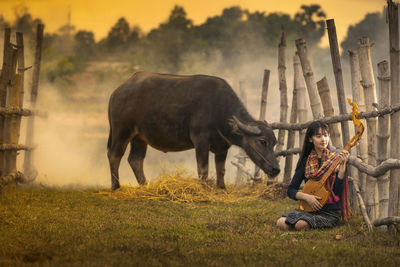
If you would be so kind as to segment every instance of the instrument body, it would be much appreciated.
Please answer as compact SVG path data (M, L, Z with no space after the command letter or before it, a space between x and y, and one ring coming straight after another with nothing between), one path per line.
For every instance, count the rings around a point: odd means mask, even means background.
M319 201L323 207L326 204L330 196L330 192L326 187L326 182L329 177L331 174L338 166L341 162L341 158L337 158L331 165L329 168L321 178L321 179L317 180L309 179L304 186L302 190L302 192L308 194L317 196L322 198ZM299 207L296 209L307 212L311 212L313 211L311 207L307 202L303 200L299 200Z
M330 194L325 185L321 186L319 182L315 180L309 180L304 186L302 192L305 193L317 196L322 198L319 201L323 207L326 204L329 198ZM299 200L299 206L297 209L302 211L309 212L313 212L313 211L311 207L307 202L303 200Z
M323 207L327 202L331 194L326 187L326 182L331 174L338 166L341 162L341 158L338 157L331 165L330 167L319 180L309 179L303 187L302 192L308 194L317 196L322 198L319 201ZM352 138L345 146L344 150L349 151L351 147L355 146L360 138L364 131L364 127L361 121L357 118L359 113L357 104L353 102L348 98L349 105L352 105L352 118L354 125L358 126L357 132ZM297 209L298 210L306 212L313 212L313 210L307 202L303 200L299 200L299 205Z

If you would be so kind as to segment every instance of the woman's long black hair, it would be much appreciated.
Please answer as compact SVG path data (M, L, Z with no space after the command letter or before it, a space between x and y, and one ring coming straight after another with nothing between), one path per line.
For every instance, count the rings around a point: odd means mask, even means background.
M303 159L307 159L311 152L314 147L314 144L308 140L312 137L317 134L319 129L326 131L329 133L328 125L325 123L321 121L314 121L308 126L304 140L302 150L297 164L296 169L299 167L300 163Z

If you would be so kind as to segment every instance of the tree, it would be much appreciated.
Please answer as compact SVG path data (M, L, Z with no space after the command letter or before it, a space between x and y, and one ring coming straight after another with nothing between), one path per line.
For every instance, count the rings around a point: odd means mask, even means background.
M295 14L294 19L298 24L298 31L299 37L304 38L310 46L316 45L320 40L323 36L325 32L325 21L326 15L324 11L322 11L321 6L316 4L314 4L309 6L305 5L301 5L301 11Z
M93 51L95 43L94 35L93 32L87 31L85 31L81 30L83 31L78 31L75 35L74 40L75 38L75 55L80 57L81 58L88 59L92 56L94 51Z
M379 62L385 59L387 59L389 51L388 36L388 28L386 24L386 12L385 10L382 12L368 13L361 21L354 25L349 26L345 39L341 42L341 46L343 50L343 55L347 55L347 50L353 50L357 48L357 43L358 39L364 36L369 36L371 43L375 43L375 46L373 47L371 55L373 62Z
M186 30L192 27L192 20L188 19L187 16L186 12L183 7L177 5L176 4L171 12L167 22L160 25L162 27L168 27L182 30Z
M143 52L149 61L157 62L157 66L162 71L168 70L172 72L176 72L179 71L179 67L181 60L182 54L184 54L188 49L193 40L192 35L192 20L188 19L184 8L180 6L174 6L167 21L161 24L157 29L153 29L147 36L144 44L145 48Z
M109 49L109 51L114 52L118 49L127 45L129 39L130 31L129 25L125 18L121 17L114 26L113 26L108 34L107 39L107 45Z

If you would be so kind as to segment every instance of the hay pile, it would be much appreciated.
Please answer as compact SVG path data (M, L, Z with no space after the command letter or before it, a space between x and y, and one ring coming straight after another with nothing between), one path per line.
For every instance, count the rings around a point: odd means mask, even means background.
M222 190L217 188L214 180L203 182L198 179L186 174L187 173L181 170L163 174L155 180L144 186L126 187L126 186L115 192L107 193L101 192L111 198L118 199L147 200L157 200L184 203L213 202L232 202L247 201L261 199L268 199L272 200L285 198L286 194L286 189L280 185L276 184L266 185L266 183L261 183L249 185L228 185L226 190Z

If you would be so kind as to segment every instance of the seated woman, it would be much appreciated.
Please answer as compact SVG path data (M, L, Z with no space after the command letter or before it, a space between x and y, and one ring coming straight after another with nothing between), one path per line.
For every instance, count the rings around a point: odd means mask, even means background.
M302 152L299 158L295 172L287 192L289 197L295 200L303 200L307 202L313 210L313 212L307 212L295 210L279 218L276 225L283 230L291 229L300 230L306 230L320 228L329 228L339 225L342 211L342 205L347 204L347 196L340 198L339 195L342 195L347 162L349 153L345 149L340 153L331 152L328 148L329 138L328 125L320 121L315 121L309 125L306 132ZM303 180L306 182L318 175L329 166L337 157L341 157L342 162L332 174L327 181L331 193L327 203L323 207L319 201L320 197L298 191ZM347 205L343 214L344 219L347 220Z

